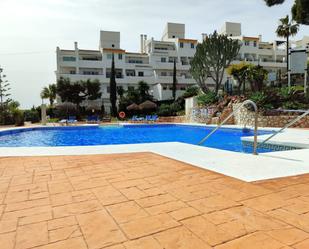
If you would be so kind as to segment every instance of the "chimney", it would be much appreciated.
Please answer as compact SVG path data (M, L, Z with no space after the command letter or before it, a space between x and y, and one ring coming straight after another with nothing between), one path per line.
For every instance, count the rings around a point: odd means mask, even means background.
M144 39L143 48L143 53L146 53L146 47L147 35L144 35Z
M258 35L259 39L259 42L262 42L262 35L260 35L262 34Z
M74 42L74 46L75 50L78 50L78 42Z
M140 53L144 53L144 36L142 33L140 36Z

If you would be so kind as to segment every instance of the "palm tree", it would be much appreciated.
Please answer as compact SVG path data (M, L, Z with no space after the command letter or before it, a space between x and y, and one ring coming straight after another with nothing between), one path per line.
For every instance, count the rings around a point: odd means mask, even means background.
M48 86L43 88L43 90L42 90L40 95L42 99L49 99L50 105L52 107L56 98L56 88L57 90L56 84L49 84Z
M291 22L288 15L284 18L282 18L281 17L279 26L277 28L276 32L278 37L281 37L286 38L287 57L286 62L287 60L287 73L289 70L289 40L290 36L295 36L297 33L299 29L299 25L297 24L293 21L291 19Z

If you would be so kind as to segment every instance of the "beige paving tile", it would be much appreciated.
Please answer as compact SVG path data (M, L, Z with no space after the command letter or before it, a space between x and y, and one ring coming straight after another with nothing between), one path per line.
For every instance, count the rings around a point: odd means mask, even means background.
M12 233L8 233L0 234L0 245L1 249L14 249L15 243L15 239L16 233L14 232L10 232Z
M99 210L103 209L102 208L101 204L96 200L90 200L92 201L79 202L65 205L61 206L54 207L53 210L54 218L58 218L80 214L94 211Z
M205 198L197 200L190 202L188 202L189 205L200 211L204 213L208 213L210 212L222 210L237 206L240 206L241 204L234 201L218 195L207 198Z
M149 216L150 215L135 202L133 201L128 201L130 202L125 202L113 205L107 207L107 209L116 221L118 223L124 223L137 219Z
M285 245L270 237L261 232L257 232L257 233L250 234L246 236L239 238L229 242L215 247L215 249L248 249L246 248L255 249L262 249L260 248L267 249L280 249L284 248Z
M183 227L172 229L171 229L155 235L154 236L159 242L162 246L162 249L211 249L212 247L208 245L187 229Z
M48 237L47 224L46 222L43 222L39 223L31 224L23 226L19 226L17 230L16 241L16 249L25 249L34 247L46 244L48 243Z
M92 191L98 199L102 205L110 205L119 203L124 202L128 200L122 193L115 188L111 186L106 186L104 187L94 188Z
M134 239L153 234L170 228L175 227L180 225L181 224L177 222L168 215L166 214L159 214L159 215L142 218L134 220L130 222L126 223L120 225L122 229L130 239Z
M76 237L78 238L74 238L57 242L48 244L48 245L37 247L34 249L88 249L86 244L82 237Z
M119 228L108 213L104 210L99 210L101 211L97 211L89 213L78 215L77 218L79 224L86 241L89 249L97 249L109 246L120 243L126 241L126 238Z
M150 236L146 237L145 237L138 239L130 241L124 243L125 248L128 249L164 249L164 248L157 240Z

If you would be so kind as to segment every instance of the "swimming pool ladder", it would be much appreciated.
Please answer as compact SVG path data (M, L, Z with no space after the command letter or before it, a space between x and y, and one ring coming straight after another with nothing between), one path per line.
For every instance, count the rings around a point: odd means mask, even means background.
M258 147L262 146L263 145L268 141L284 130L288 128L299 121L300 120L309 114L309 109L307 110L301 110L297 111L293 110L285 110L283 111L292 112L303 112L303 114L297 117L291 121L279 130L277 131L267 138L260 143L259 142Z
M256 103L251 100L245 100L238 108L234 110L219 124L218 124L216 128L215 128L206 136L198 143L198 145L202 145L206 140L208 140L211 135L212 135L234 115L235 115L235 112L240 110L243 106L250 104L252 106L253 106L255 114L254 117L254 137L253 150L253 154L256 155L257 155L257 138L258 120L258 109Z

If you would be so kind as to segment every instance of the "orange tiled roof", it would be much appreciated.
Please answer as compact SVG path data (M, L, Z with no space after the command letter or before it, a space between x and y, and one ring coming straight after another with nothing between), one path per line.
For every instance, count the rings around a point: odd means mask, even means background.
M252 41L259 41L259 38L257 37L245 37L244 35L243 40Z
M181 38L180 37L179 42L190 43L197 43L198 41L194 39L185 39Z
M125 53L125 50L121 49L106 48L104 48L103 51L111 52L116 53Z

